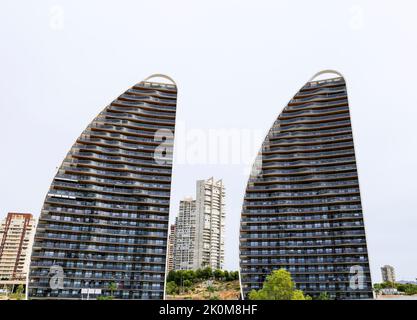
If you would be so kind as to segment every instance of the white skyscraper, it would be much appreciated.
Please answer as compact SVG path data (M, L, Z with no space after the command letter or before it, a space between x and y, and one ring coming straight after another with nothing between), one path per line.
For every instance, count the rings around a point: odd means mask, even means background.
M175 242L173 254L173 266L174 270L189 270L194 268L194 255L195 237L196 215L196 201L189 197L180 201L179 213L176 219L175 228Z
M224 244L225 222L225 190L222 180L215 181L211 177L210 179L197 181L196 200L189 198L180 201L180 208L178 216L176 219L175 234L174 265L174 270L185 270L209 267L213 269L222 269L224 264Z
M196 204L197 217L195 230L196 236L196 244L194 248L194 268L207 267L214 269L222 269L224 264L224 244L225 222L225 189L222 180L215 181L212 177L211 179L197 181Z
M389 282L394 283L396 282L395 271L394 267L389 265L383 265L385 266L381 267L382 278L383 282Z

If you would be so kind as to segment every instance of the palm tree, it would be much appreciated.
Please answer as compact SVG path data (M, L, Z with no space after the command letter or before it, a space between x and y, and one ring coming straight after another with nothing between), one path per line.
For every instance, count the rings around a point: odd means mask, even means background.
M109 289L111 293L111 297L113 297L113 295L114 291L118 289L118 287L117 283L113 282L111 282L110 284L109 282L108 289Z
M25 289L24 288L23 284L21 284L17 287L16 291L16 295L18 300L20 300L24 298L24 293L23 293Z

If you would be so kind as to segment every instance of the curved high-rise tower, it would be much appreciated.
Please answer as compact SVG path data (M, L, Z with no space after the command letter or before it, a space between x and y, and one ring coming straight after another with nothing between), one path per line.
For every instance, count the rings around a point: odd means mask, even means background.
M272 270L283 268L290 272L297 287L313 297L325 291L334 299L349 299L372 298L372 291L367 249L354 147L345 79L336 71L323 71L316 75L302 87L277 118L264 141L248 182L241 215L240 240L240 268L242 288L245 297L251 289L260 289L265 278ZM317 81L311 81L323 73L335 73L338 77Z
M29 291L30 298L83 299L112 294L117 299L163 299L172 166L172 155L176 110L177 86L168 76L154 75L129 89L110 104L93 120L79 137L67 155L54 178L44 203L35 236L30 268ZM150 79L166 78L170 83L155 82Z

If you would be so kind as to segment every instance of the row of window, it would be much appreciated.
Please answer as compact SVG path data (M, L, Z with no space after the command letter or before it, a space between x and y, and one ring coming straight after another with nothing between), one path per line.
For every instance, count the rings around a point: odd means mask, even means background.
M100 242L128 244L143 245L159 245L163 246L166 242L165 240L149 239L144 238L140 239L130 238L123 238L101 237L82 234L73 234L55 233L49 232L45 233L39 232L37 234L37 238L45 238L54 239L69 240L87 242ZM99 250L99 245L92 245L88 248L91 250ZM162 238L166 238L166 233L160 236Z
M92 219L96 216L101 216L105 217L114 218L122 222L123 223L122 218L131 219L142 219L167 221L168 219L167 215L161 212L161 215L151 214L147 214L131 212L104 211L104 210L84 208L62 207L58 205L50 204L45 204L43 208L44 213L47 210L57 212L82 214L84 219Z
M241 251L241 254L250 255L259 255L263 256L278 255L300 255L323 254L334 254L355 253L359 253L366 252L366 247L330 247L328 248L302 249L275 249L267 250L265 249Z
M110 245L96 245L92 244L87 241L83 243L74 243L58 242L46 240L41 241L35 241L34 248L42 246L44 250L48 248L65 249L75 250L77 251L84 250L87 257L90 255L98 256L102 256L99 252L114 252L121 253L125 252L131 254L147 254L152 255L165 254L166 250L163 246L163 241L158 241L162 247L150 246L152 247L140 246L130 246L122 245L118 246ZM147 244L155 244L154 240L147 240ZM89 251L98 251L93 253Z

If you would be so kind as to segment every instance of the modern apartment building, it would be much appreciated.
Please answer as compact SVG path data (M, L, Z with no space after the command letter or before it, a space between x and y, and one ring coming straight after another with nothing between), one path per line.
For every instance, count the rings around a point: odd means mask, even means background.
M177 87L172 79L163 75L153 75L129 89L105 107L80 135L68 153L53 180L44 202L36 232L30 269L29 294L31 299L81 299L110 294L109 285L116 284L117 288L113 293L115 299L162 299L164 287L172 165L172 155L176 110Z
M240 239L240 268L242 288L245 297L251 289L260 289L266 276L276 269L284 268L290 272L298 288L313 297L327 291L331 298L346 299L372 298L372 290L365 231L346 85L342 75L334 71L321 71L305 84L283 110L274 123L263 143L247 185L241 216ZM336 77L313 81L318 77L332 72Z
M222 180L215 181L212 177L211 179L197 181L196 200L196 208L197 214L195 234L196 232L196 244L194 248L194 268L199 268L210 267L213 269L223 269L224 262L225 220L225 187Z
M393 266L387 265L383 265L385 266L381 267L382 279L383 282L388 282L395 283L396 281L395 270Z
M167 270L168 272L174 270L174 257L175 237L175 233L176 225L171 223L168 238L168 243L167 262Z
M36 225L36 221L31 213L8 213L6 217L1 221L0 228L0 285L11 285L26 284L28 273L34 233Z
M195 270L199 268L211 267L213 269L222 269L224 262L224 244L225 210L225 189L222 180L215 181L212 177L211 179L197 181L196 200L190 197L186 198L180 202L179 212L176 219L175 228L174 265L174 270Z
M196 243L196 219L197 215L196 210L196 201L189 197L188 197L180 201L178 217L176 217L175 228L174 264L174 270L190 270L195 269L194 250Z

